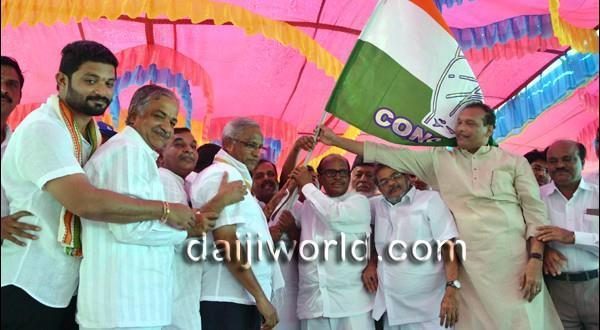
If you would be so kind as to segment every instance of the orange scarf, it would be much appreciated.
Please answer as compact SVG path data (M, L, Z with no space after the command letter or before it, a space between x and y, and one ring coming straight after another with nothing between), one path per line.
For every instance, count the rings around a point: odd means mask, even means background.
M82 257L81 227L81 222L80 217L63 207L61 211L59 222L58 240L65 249L66 255ZM57 110L60 116L66 125L73 143L74 153L80 165L83 167L84 163L82 146L84 137L80 133L74 120L72 112L63 101L58 100L59 106ZM88 124L85 131L86 136L92 147L91 154L93 154L99 146L101 142L101 136L96 123L92 118Z

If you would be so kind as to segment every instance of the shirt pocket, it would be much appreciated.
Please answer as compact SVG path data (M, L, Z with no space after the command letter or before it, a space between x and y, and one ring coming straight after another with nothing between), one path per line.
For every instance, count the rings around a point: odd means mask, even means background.
M491 189L493 198L497 200L516 201L516 193L514 185L514 179L513 174L507 171L496 170L492 172Z
M599 232L599 216L587 214L584 214L583 219L583 228L585 232L598 234Z

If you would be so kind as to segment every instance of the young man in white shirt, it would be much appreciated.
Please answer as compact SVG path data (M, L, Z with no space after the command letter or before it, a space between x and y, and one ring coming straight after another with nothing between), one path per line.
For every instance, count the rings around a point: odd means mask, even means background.
M192 262L187 255L187 241L176 246L176 254L174 262L174 272L175 282L171 324L165 329L201 329L200 308L200 302L202 271L202 262ZM161 152L159 174L164 187L167 201L177 203L189 203L190 199L187 192L189 190L187 178L195 167L198 159L198 154L196 150L196 141L189 129L184 127L174 128L174 134ZM226 206L238 202L243 198L247 191L242 180L227 182L227 176L224 176L216 196L207 204L203 206L203 210L209 210L218 213ZM201 239L201 237L195 237L192 239Z
M291 175L306 198L300 211L301 234L300 241L300 256L307 252L306 257L310 258L318 254L314 260L299 260L299 281L297 311L301 324L301 329L312 330L358 329L363 330L373 329L374 325L371 314L373 298L362 285L361 274L366 264L366 260L355 259L349 252L353 243L357 241L365 242L371 231L370 225L371 219L368 199L364 195L354 192L348 192L350 180L350 170L348 161L340 155L329 155L321 160L317 170L319 177L319 181L326 193L321 192L313 183L313 176L306 167L297 167ZM318 250L311 256L309 247L303 252L303 244L317 244ZM325 241L337 241L329 250L324 248ZM342 257L346 253L347 260Z
M1 115L0 122L1 144L1 150L0 159L4 157L5 150L12 133L12 131L7 122L8 117L20 102L24 81L24 77L18 63L15 59L5 56L1 56L0 65L1 63ZM38 238L32 232L39 230L39 227L17 221L19 218L28 214L25 212L17 212L13 215L9 215L9 207L3 185L0 190L0 199L1 203L0 208L1 218L1 235L2 243L5 239L19 245L24 246L23 238L30 239Z
M366 288L371 292L376 292L373 314L374 320L383 317L384 329L389 330L416 329L441 329L453 326L458 317L457 290L461 289L458 279L458 261L454 252L453 243L458 234L454 220L451 213L437 192L418 190L411 185L409 175L401 173L385 165L377 165L374 175L381 195L370 200L373 214L375 227L374 236L376 253L371 255L363 277L369 278L368 274L377 273L376 278L365 281ZM407 257L404 261L395 259L403 253L412 254L412 246L418 241L427 242L432 248L431 257L423 261L418 261L415 257L421 258L426 251L418 250L419 255ZM407 247L398 245L394 252L394 256L390 256L389 245L395 241L402 241ZM436 255L440 248L442 250L443 262ZM439 242L449 242L442 246ZM438 310L432 306L441 306Z
M598 278L599 258L598 229L598 219L599 199L598 186L587 182L580 177L586 154L585 146L575 141L556 141L547 150L547 162L552 181L547 189L543 190L543 199L552 225L539 227L537 237L541 242L550 243L546 248L544 258L544 271L546 275L546 282L551 296L565 329L597 329L599 325Z
M62 329L63 319L75 317L65 308L71 302L78 284L81 244L79 233L79 217L122 223L138 222L143 220L164 219L172 226L186 230L196 222L194 211L186 205L166 203L158 200L152 201L133 198L110 191L94 187L84 173L83 167L101 139L93 118L103 114L112 98L116 76L117 59L104 45L91 41L76 41L63 48L60 66L56 78L59 96L51 95L45 104L25 118L11 138L2 161L2 182L10 201L10 209L17 211L27 211L33 215L21 218L21 222L41 227L38 238L28 243L25 248L7 241L1 248L2 328L37 329Z
M265 216L255 196L247 195L238 203L225 207L219 216L214 231L207 235L207 245L212 247L214 243L224 250L223 260L204 260L203 269L201 307L202 327L206 330L218 329L233 330L261 329L261 322L263 328L271 329L278 323L278 317L275 309L270 300L272 293L283 286L280 269L277 263L270 260L263 254L262 259L256 261L257 245L261 244L263 252L267 251L265 244L272 244ZM222 134L222 149L216 154L213 164L204 170L195 178L191 188L192 205L203 205L217 193L218 186L226 172L229 180L243 180L248 189L253 186L250 171L255 168L259 160L263 139L260 127L255 121L245 118L231 120L224 128Z

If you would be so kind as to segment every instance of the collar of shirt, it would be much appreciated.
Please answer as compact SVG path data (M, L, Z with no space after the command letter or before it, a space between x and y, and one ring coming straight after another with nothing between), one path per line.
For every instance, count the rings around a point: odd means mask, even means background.
M542 193L546 192L547 196L549 196L553 194L559 194L564 197L564 196L556 186L554 182L555 181L552 181L546 185L543 186ZM590 191L592 190L592 186L590 183L586 182L584 178L582 177L578 186L578 187L573 196L575 196L579 190L586 190Z
M408 192L404 195L398 203L394 204L390 203L384 196L382 199L384 203L384 204L391 208L398 207L401 205L411 205L414 200L416 193L416 189L415 187L411 187Z
M162 171L175 179L180 186L184 187L185 181L185 180L175 173L168 169L164 167L160 167L159 170Z
M492 146L486 145L485 146L481 146L475 153L471 153L467 150L466 149L456 148L462 155L469 158L475 156L482 156L488 153L492 150Z
M5 127L5 137L3 141L1 143L1 148L3 148L4 149L7 145L10 138L12 134L12 131L9 125L7 124Z
M124 137L138 145L149 154L152 156L155 161L159 158L159 154L151 148L141 136L134 128L130 126L126 126L124 130L121 133Z
M252 187L252 178L248 169L246 165L236 159L229 154L222 148L215 156L214 161L217 162L221 162L229 165L234 167L241 174L243 179L248 186L248 187Z

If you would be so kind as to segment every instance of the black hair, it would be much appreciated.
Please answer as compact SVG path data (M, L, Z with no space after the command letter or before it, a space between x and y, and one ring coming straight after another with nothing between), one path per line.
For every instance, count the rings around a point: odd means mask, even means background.
M356 167L363 166L373 166L373 168L376 164L374 163L364 162L363 156L357 155L354 160L351 167L351 171L353 171Z
M18 63L14 58L2 55L1 58L1 62L0 64L3 66L8 66L13 68L16 72L19 79L20 85L21 92L24 84L24 77L21 69Z
M59 71L71 78L72 74L78 70L83 63L88 62L95 62L107 64L114 66L116 71L118 64L116 56L106 47L98 42L85 40L80 40L68 44L61 50L62 56L59 68Z
M218 153L221 148L219 145L211 143L207 143L197 148L198 156L198 160L195 168L195 172L200 172L204 169L212 164L214 160L215 155Z
M541 161L546 162L546 150L542 151L535 149L526 153L524 156L527 160L529 164L531 164L536 161Z
M174 134L191 133L191 130L189 128L185 127L177 127L175 128L174 129Z
M265 159L260 159L256 166L255 165L255 169L259 167L258 166L262 165L260 164L266 163L270 164L274 169L275 173L275 177L278 178L277 168L275 164L269 160ZM253 173L252 175L254 175Z
M496 126L496 118L495 111L488 105L484 103L480 102L472 102L464 106L464 109L469 108L479 108L485 112L484 119L483 117L483 122L484 126L491 126L495 128Z

